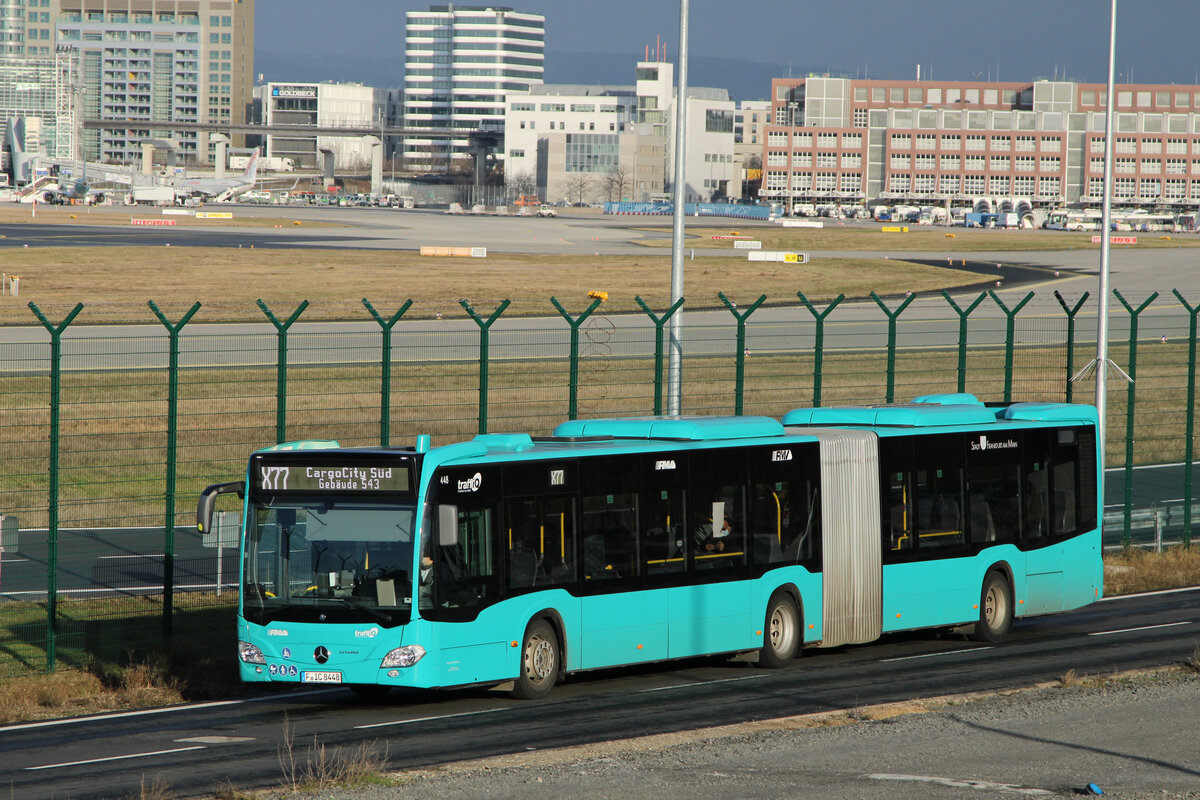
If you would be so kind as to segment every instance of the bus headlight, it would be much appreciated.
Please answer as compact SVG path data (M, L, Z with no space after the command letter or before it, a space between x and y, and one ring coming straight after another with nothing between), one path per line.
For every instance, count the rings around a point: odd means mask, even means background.
M248 663L259 664L265 664L266 660L264 655L260 648L251 643L243 641L238 641L238 653L241 661Z
M425 649L419 645L409 645L394 649L385 655L381 663L381 667L410 667L414 665L424 657L426 653Z

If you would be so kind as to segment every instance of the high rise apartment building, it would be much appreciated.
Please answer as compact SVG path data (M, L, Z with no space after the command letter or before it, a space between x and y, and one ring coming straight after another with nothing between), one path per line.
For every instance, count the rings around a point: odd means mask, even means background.
M146 122L137 128L86 129L82 136L86 158L114 162L130 162L141 158L140 140L151 138L176 139L183 158L207 157L207 136L196 130L173 129L170 122L211 123L244 123L252 94L254 38L254 0L0 0L0 60L49 59L61 48L73 48L78 54L77 80L69 90L76 95L84 118Z
M454 129L502 128L504 122L506 93L525 91L543 81L545 17L502 7L441 5L406 13L404 105L405 125L411 128ZM403 156L413 164L444 165L453 159L467 157L467 140L431 137L404 139Z
M866 80L813 77L772 80L772 115L763 147L762 197L786 201L858 203L966 204L1033 208L1101 201L1103 189L1106 91L1105 85L1048 80L1009 83ZM1200 206L1200 85L1117 85L1115 101L1113 198L1120 205Z

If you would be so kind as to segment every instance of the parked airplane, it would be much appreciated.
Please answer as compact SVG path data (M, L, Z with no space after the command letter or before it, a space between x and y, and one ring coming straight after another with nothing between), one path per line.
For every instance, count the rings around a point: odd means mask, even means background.
M38 198L43 202L49 204L61 204L66 205L76 201L88 204L102 202L104 198L103 191L92 189L87 177L75 178L61 177L56 184L43 189Z
M184 197L192 196L220 201L233 199L252 188L255 184L258 166L259 154L255 151L245 169L239 177L225 179L205 178L184 179L175 184L176 195Z

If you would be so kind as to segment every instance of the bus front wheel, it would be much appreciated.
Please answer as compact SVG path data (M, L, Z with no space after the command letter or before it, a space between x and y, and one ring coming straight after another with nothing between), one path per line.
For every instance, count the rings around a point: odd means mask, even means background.
M560 650L557 637L552 627L544 620L537 620L528 627L523 641L520 673L514 684L512 694L515 698L530 700L539 699L547 695L556 683L560 665Z
M1006 578L998 572L990 572L985 579L981 592L980 609L980 616L974 628L972 638L978 641L997 642L1005 638L1012 628L1014 612L1012 591Z
M763 646L759 655L759 665L769 668L778 669L788 665L795 658L800 646L801 629L799 612L792 598L784 592L777 592L769 601L766 614Z

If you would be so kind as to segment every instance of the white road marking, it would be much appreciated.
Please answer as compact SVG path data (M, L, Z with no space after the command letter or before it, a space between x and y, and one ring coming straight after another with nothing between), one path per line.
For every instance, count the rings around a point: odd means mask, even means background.
M1191 587L1186 587L1154 591L1123 595L1108 596L1101 598L1100 602L1113 601L1138 598L1168 595L1189 592L1200 591L1200 586L1193 586Z
M1170 623L1130 628L1089 633L1088 636L1101 636L1165 628L1192 624L1192 621L1182 621Z
M421 722L441 720L499 712L509 710L505 708L497 708L470 712L464 712L452 714L409 719L361 725L355 726L355 729L367 729L416 723Z
M962 653L974 652L993 649L993 646L980 646L982 647L969 648L947 651L941 651L930 653L900 657L896 657L880 659L880 663L929 658L956 655Z
M28 771L32 771L91 764L146 757L206 749L202 744L197 746L164 750L110 757L58 763L24 768Z
M756 675L732 678L673 685L640 690L636 693L649 693L704 686L734 682L761 679L769 676L764 674L762 675Z
M229 736L212 735L208 736L200 736L183 738L174 740L175 742L180 743L215 744L222 744L237 743L249 741L253 741L256 737L243 737Z
M0 727L0 733L90 722L114 720L141 716L211 708L268 701L286 701L298 698L315 696L340 691L335 689L324 689L281 695L275 695L253 698L182 705L159 708L100 715L51 720Z
M1012 784L965 779L958 779L935 776L927 776L896 774L867 774L866 778L883 781L903 781L934 784L958 788L969 788L988 791L998 791L1029 796L1053 795L1053 791L1036 788L1027 788Z

